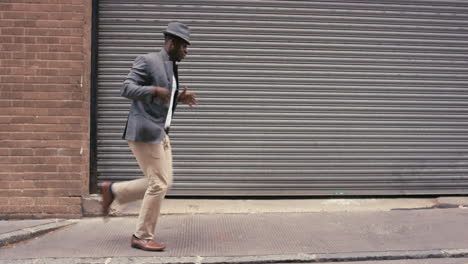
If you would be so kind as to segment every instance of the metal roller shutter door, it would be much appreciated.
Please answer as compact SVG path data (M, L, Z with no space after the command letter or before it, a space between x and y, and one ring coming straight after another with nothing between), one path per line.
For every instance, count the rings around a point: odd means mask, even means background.
M97 124L97 180L126 180L140 177L141 173L126 143L121 138L130 102L119 95L119 89L136 55L159 50L162 45L162 32L168 22L176 20L191 25L193 43L189 50L189 56L180 66L181 84L197 93L200 105L191 110L184 106L178 107L170 136L173 144L175 181L170 195L375 195L408 194L468 194L468 1L411 1L209 1L99 0L99 20Z

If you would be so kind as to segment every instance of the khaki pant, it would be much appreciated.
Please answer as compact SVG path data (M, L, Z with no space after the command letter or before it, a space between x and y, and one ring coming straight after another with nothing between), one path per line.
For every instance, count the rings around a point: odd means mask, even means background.
M145 176L144 178L125 182L118 182L112 185L112 190L117 201L122 204L138 200L143 199L138 218L135 235L141 239L153 239L156 225L160 212L161 204L166 194L172 183L172 153L169 139L167 136L158 144L152 144L141 142L128 141L129 146L134 154L139 165Z

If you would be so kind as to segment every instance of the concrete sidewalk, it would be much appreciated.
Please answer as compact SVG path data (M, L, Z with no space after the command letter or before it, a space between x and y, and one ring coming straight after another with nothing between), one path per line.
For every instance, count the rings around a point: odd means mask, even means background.
M449 263L465 263L468 256L468 207L442 209L430 206L425 209L400 209L385 211L360 211L280 213L220 214L186 214L164 215L161 219L157 229L158 236L156 240L167 245L166 252L147 252L131 248L129 245L136 219L132 217L113 217L104 222L102 218L82 218L75 223L66 219L67 226L32 240L0 248L0 263L107 263L246 263L341 262L371 261L382 260L427 259L432 261L438 258L451 258Z

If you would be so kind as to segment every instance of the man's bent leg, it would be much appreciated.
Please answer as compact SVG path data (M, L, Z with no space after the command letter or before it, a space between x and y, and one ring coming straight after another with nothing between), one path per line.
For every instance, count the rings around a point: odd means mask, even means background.
M121 204L123 204L131 202L142 199L147 188L148 184L148 180L146 177L140 179L129 181L121 182L117 182L112 184L112 191L114 195L116 200Z
M148 179L145 172L145 168L149 165L143 161L146 161L141 158L146 155L145 150L147 153L150 149L144 147L147 143L128 141L129 146L133 153L136 158L140 168L144 172L145 177L140 179L129 181L121 182L117 182L112 184L112 191L114 195L116 200L121 204L135 201L143 198L148 186Z

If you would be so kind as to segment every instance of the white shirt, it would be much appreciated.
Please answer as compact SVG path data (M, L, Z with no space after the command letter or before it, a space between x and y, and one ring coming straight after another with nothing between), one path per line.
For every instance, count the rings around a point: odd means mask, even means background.
M173 76L172 87L171 91L171 95L170 100L169 109L165 124L165 128L171 127L170 126L172 118L173 111L172 111L174 99L176 88L177 90L177 85L176 80L174 74Z

